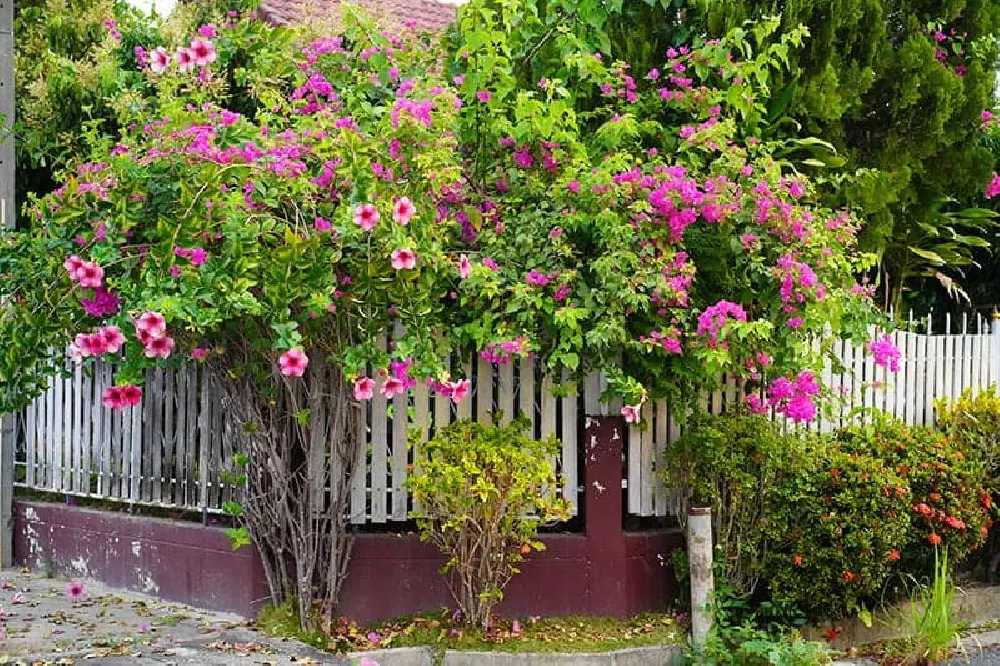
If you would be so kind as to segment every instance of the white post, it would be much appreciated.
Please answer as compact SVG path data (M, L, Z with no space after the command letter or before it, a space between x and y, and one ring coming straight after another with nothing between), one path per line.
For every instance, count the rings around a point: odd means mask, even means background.
M696 651L703 648L713 623L713 600L714 584L711 509L707 507L692 507L688 510L687 533L688 556L690 572L692 620L692 645Z
M1000 312L995 309L992 315L992 326L991 330L989 355L990 361L990 375L988 383L990 385L997 384L1000 389Z

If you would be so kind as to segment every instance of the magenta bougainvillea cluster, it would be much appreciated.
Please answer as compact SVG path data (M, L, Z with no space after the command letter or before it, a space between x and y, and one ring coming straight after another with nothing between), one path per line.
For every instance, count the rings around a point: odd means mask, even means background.
M456 402L468 397L471 383L449 361L452 353L474 351L491 364L535 357L553 371L606 371L610 390L625 399L624 417L637 422L643 400L660 395L695 395L725 373L747 380L753 410L772 408L798 422L814 419L823 389L816 380L825 330L861 340L878 316L855 276L871 262L855 246L858 219L820 206L809 168L777 157L776 146L743 130L762 113L760 87L779 64L773 54L740 61L742 35L667 51L659 68L641 74L558 36L568 55L560 68L531 86L520 86L512 52L516 45L497 14L474 2L463 10L469 18L453 49L444 52L427 36L389 34L349 15L342 36L306 40L291 30L273 31L251 18L204 26L181 45L143 45L141 61L157 102L126 111L121 135L103 146L55 192L37 205L32 240L40 275L72 296L56 305L75 325L70 353L81 360L98 356L121 358L116 387L105 392L104 404L117 409L138 403L145 368L190 359L224 362L234 371L301 377L319 361L339 367L358 401L401 395L421 383ZM270 34L269 50L256 55L254 110L227 108L218 72L249 35ZM894 364L887 340L869 346L879 364ZM31 308L40 296L25 292L18 301Z

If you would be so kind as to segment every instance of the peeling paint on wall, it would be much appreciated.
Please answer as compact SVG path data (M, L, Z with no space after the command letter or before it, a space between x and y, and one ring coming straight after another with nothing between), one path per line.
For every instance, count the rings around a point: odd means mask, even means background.
M72 560L70 562L71 568L83 577L89 577L89 568L87 560L82 555Z

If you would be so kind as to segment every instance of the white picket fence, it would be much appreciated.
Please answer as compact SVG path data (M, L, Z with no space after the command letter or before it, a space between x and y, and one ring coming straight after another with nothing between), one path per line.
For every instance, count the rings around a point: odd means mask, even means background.
M47 390L22 413L16 485L39 491L180 509L218 512L234 493L224 480L233 452L220 394L203 367L191 364L179 369L159 369L148 372L142 403L130 409L111 411L101 407L101 394L112 382L112 366L99 362L95 366L67 365L68 376L53 378ZM389 402L378 392L368 404L365 421L359 425L359 437L365 444L355 467L366 472L354 476L351 497L351 514L353 523L406 521L411 505L404 485L416 453L408 445L408 430L416 426L432 437L435 430L457 419L472 418L487 422L493 410L501 410L506 423L522 412L530 419L533 437L556 436L564 445L552 463L575 514L577 508L579 395L552 396L553 379L541 376L534 361L526 360L496 366L481 360L464 364L463 375L472 378L471 396L457 404L421 385L406 396L397 396Z
M948 317L945 328L946 334L916 333L915 321L889 335L901 353L898 372L893 373L877 365L864 347L840 340L834 343L833 353L841 362L844 370L837 372L829 362L822 376L823 384L841 395L843 402L808 426L809 430L827 432L845 425L864 410L878 409L912 425L932 425L934 421L934 402L940 399L953 399L969 388L975 394L1000 380L1000 326L990 333L990 323L982 317L964 317L956 327ZM642 421L646 427L630 427L626 457L628 464L627 511L638 516L658 516L677 515L682 506L678 498L659 482L663 451L681 435L683 428L675 422L665 401L643 405ZM738 399L738 388L734 382L726 382L726 389L705 397L705 406L710 413L720 413L726 404ZM923 325L924 331L933 331L930 318Z
M69 364L67 378L58 378L22 413L17 463L17 486L33 490L184 510L218 512L234 492L223 480L233 452L227 430L230 426L216 388L200 365L150 371L141 406L114 413L99 406L101 393L112 381L112 367L100 363L90 368ZM561 453L552 462L575 514L581 490L579 447L584 414L617 413L621 404L600 405L603 379L595 374L565 397L552 396L552 381L529 359L496 366L478 359L464 364L463 375L472 379L472 395L457 405L421 385L407 396L393 397L391 407L379 393L371 400L358 433L365 446L361 447L351 494L351 516L354 524L405 521L412 506L404 485L418 453L407 445L408 430L415 426L431 437L436 429L462 417L487 421L492 410L500 409L506 422L521 411L530 419L534 437L556 436L562 443ZM977 317L971 331L966 320L958 333L936 335L901 331L891 334L902 355L898 374L876 366L864 349L839 340L833 350L844 366L842 373L828 366L822 381L844 395L843 406L811 426L826 432L845 423L856 408L879 408L911 424L933 424L933 401L958 396L966 387L977 391L999 380L1000 334L990 335L986 321ZM667 516L678 511L678 499L658 482L662 452L683 432L664 400L643 405L643 427L630 427L625 448L627 511L635 516ZM714 414L739 397L736 383L726 383L726 389L705 396L705 406Z

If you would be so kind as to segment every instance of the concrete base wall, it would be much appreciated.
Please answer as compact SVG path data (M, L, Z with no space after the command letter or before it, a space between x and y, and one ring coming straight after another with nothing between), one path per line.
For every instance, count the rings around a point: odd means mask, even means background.
M112 585L195 606L252 616L269 597L260 561L252 547L233 552L228 538L220 528L49 503L17 502L15 512L15 560L21 564L63 575L93 578ZM670 566L670 553L684 543L679 529L629 533L622 531L622 494L611 489L620 488L623 422L619 417L587 418L585 533L545 535L547 550L529 556L505 592L505 600L497 612L509 616L563 616L575 614L622 617L649 610L664 609L676 596L676 580ZM434 547L421 543L415 535L358 534L342 593L341 614L365 622L455 606L439 572L444 560Z

